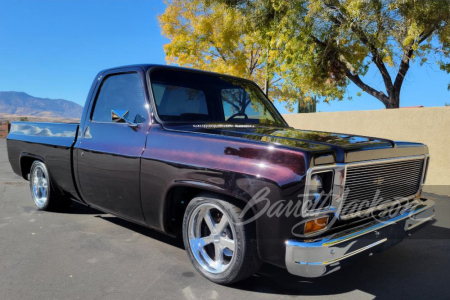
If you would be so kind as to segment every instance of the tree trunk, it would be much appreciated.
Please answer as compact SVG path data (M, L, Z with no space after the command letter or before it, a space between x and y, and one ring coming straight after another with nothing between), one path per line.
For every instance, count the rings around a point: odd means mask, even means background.
M267 47L267 53L266 70L265 83L265 87L264 91L266 96L269 97L269 47Z
M394 88L390 91L389 96L389 97L384 105L389 109L390 108L399 108L400 106L400 93L401 85L397 85L399 86L394 86Z
M264 91L266 96L269 97L269 80L267 75L266 74L265 85Z
M395 88L392 92L391 96L390 94L389 97L388 103L386 106L387 109L395 108L399 108L400 98L400 91L396 89Z

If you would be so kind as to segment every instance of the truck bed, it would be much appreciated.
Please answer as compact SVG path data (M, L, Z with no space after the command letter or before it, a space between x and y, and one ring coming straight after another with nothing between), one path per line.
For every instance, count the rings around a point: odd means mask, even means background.
M13 171L17 174L27 179L32 162L37 159L43 161L47 166L52 179L51 185L59 194L63 194L73 198L78 198L74 182L73 173L72 153L78 130L79 125L72 123L51 123L29 122L13 122L11 125L11 130L7 138L7 143L8 155Z

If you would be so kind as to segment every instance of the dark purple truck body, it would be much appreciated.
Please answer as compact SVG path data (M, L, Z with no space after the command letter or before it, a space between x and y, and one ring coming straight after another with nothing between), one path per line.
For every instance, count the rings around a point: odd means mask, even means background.
M183 213L189 199L199 192L206 191L247 202L263 187L268 187L271 191L269 200L273 202L283 199L297 199L303 195L306 175L310 167L428 154L427 147L422 144L401 142L351 135L296 130L287 126L277 127L264 126L230 127L225 124L204 124L198 125L162 122L157 115L148 75L151 68L169 68L153 65L141 65L106 70L98 74L90 90L80 124L13 122L7 143L9 159L14 172L26 178L31 164L36 159L43 161L47 166L57 192L80 202L165 233L175 235L179 232ZM148 106L147 121L136 130L124 124L91 122L89 117L101 82L108 74L136 71L141 76ZM300 220L294 216L275 218L269 218L265 214L256 220L258 251L262 260L285 268L285 241L293 237L292 228ZM334 226L341 229L353 226L351 221L338 221ZM255 213L262 208L257 205L253 207Z

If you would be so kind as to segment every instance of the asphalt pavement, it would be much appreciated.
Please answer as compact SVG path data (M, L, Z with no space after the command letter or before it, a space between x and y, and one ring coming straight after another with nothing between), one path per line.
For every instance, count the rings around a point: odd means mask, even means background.
M37 211L31 198L28 182L13 173L8 162L5 139L0 139L0 299L189 299L307 299L448 299L450 292L450 198L431 194L423 195L436 201L436 220L421 231L385 252L364 259L340 271L325 277L314 279L303 278L290 275L283 269L267 265L255 276L231 286L222 286L209 282L196 272L189 261L180 239L173 238L73 202L69 211L62 213Z

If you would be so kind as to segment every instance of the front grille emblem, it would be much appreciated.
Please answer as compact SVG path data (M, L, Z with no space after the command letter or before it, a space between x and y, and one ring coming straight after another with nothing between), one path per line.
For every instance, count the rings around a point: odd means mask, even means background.
M381 185L384 181L384 179L385 178L381 177L376 179L372 182L377 185Z

